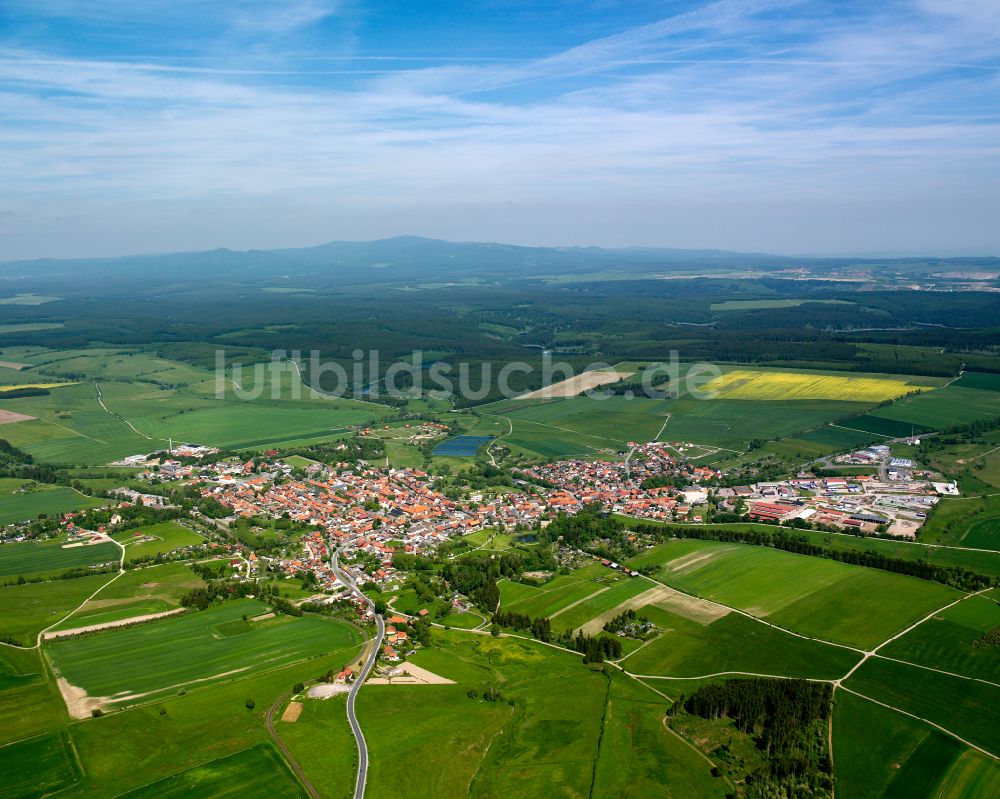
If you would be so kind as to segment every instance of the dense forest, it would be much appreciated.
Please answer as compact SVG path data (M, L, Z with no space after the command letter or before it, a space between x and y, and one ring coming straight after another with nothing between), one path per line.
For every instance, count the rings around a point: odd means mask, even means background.
M759 766L753 766L741 775L746 766L733 758L730 747L712 754L733 771L743 795L749 799L814 797L831 795L833 787L832 768L827 737L827 725L832 709L832 685L796 680L751 678L704 685L688 698L679 700L668 713L674 719L684 713L711 720L728 720L742 734L750 737L765 758Z
M806 366L857 371L953 376L962 368L1000 372L1000 291L953 290L946 279L933 278L937 270L961 267L996 268L995 259L881 262L806 259L793 263L779 257L661 251L611 251L595 253L404 240L386 244L272 253L208 253L107 261L0 264L0 275L17 275L19 289L55 298L37 305L0 305L6 346L35 345L65 349L101 344L147 348L167 357L214 369L217 351L225 351L228 363L267 361L273 351L312 353L350 369L356 351L380 353L380 375L394 360L424 351L424 365L467 363L475 376L485 363L538 362L544 349L579 368L594 361L667 360L672 350L683 360ZM540 377L513 374L514 389L537 387ZM80 279L87 271L116 276L107 280ZM750 268L756 272L732 278L727 271ZM913 281L926 281L927 290L912 290ZM486 402L498 396L493 392L471 402ZM372 269L373 261L393 267Z

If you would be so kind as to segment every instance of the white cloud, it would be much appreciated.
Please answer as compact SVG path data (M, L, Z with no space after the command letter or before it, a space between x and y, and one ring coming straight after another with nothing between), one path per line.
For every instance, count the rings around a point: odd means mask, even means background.
M70 57L8 41L0 61L0 206L18 214L19 237L13 255L140 249L185 249L195 246L265 246L331 238L404 232L555 243L652 243L799 250L877 248L877 229L895 243L911 227L927 247L1000 246L981 230L981 212L1000 212L1000 119L996 117L998 48L987 37L968 45L965 26L984 10L971 1L962 13L946 15L935 2L832 19L808 4L737 2L733 0L597 39L539 59L435 64L394 70L329 69L323 60L283 56L280 46L246 59L228 55L223 65ZM330 4L301 2L281 24L243 14L262 5L243 2L218 23L221 29L290 34L339 12ZM129 220L134 234L113 245L86 232L103 228L94 213ZM954 204L962 196L986 197L982 208L955 219ZM837 219L859 219L857 246ZM202 220L216 213L217 227L194 224L189 208ZM96 3L88 11L102 14L118 4ZM694 208L707 217L701 224L690 218ZM765 208L774 224L760 229ZM51 217L63 219L53 235Z

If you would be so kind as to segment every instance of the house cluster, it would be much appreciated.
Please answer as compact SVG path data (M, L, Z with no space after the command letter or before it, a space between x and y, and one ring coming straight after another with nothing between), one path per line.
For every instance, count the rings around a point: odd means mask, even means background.
M696 487L700 482L720 477L720 472L707 466L695 466L672 455L673 445L651 442L639 445L632 444L628 460L618 462L604 461L567 460L530 467L519 472L524 478L551 487L547 496L548 504L554 509L572 513L591 503L600 504L615 512L643 518L666 521L694 518L698 512L692 507L707 501L707 492ZM691 486L690 490L676 491L674 484ZM655 486L661 477L670 485Z
M304 540L305 557L281 565L288 574L312 569L326 588L336 585L334 575L325 564L328 557L325 540L351 553L369 555L368 560L379 564L367 577L382 585L396 579L391 562L398 543L400 551L413 555L431 551L450 537L495 527L534 526L546 511L544 500L526 493L514 493L496 497L472 496L460 502L449 498L435 488L434 477L416 469L383 469L362 465L341 471L331 470L306 480L290 479L282 464L258 463L255 469L247 469L241 474L230 470L203 489L203 493L232 509L235 516L250 517L288 518L318 528Z
M163 496L154 494L143 493L127 488L119 488L111 491L110 493L127 503L132 504L141 504L145 507L154 508L166 508L170 506L167 498Z

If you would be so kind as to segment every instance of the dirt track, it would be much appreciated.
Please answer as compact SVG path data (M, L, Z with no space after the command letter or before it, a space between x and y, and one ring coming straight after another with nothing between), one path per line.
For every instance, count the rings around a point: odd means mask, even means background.
M605 623L629 609L637 610L649 604L704 625L730 613L728 608L675 591L665 586L656 586L608 610L579 627L585 635L596 636L603 628Z
M403 672L403 676L387 678L371 678L367 683L378 685L437 685L454 684L454 681L442 677L421 667L408 663L403 663L397 668Z
M43 638L47 640L56 638L67 637L83 633L125 626L135 623L143 622L185 613L184 607L173 610L143 615L98 624L88 625L77 628L50 631L43 633Z

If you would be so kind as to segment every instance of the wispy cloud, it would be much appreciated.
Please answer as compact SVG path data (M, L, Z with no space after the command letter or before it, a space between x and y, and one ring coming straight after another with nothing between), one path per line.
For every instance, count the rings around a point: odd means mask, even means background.
M399 31L370 7L316 2L207 4L178 2L72 4L41 0L0 43L0 207L8 214L0 239L0 257L219 246L264 246L405 232L552 243L667 244L803 251L864 249L1000 250L1000 235L984 222L1000 213L1000 48L994 2L923 0L852 6L789 0L699 3L680 13L623 27L615 14L587 18L586 36L553 50L536 30L531 41L535 56L486 36L428 52ZM97 53L77 46L71 31L137 13L140 24L190 32L197 45L143 54L134 33L113 27L113 41Z

